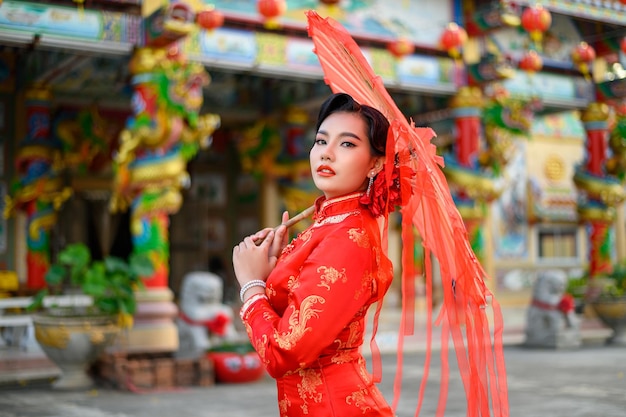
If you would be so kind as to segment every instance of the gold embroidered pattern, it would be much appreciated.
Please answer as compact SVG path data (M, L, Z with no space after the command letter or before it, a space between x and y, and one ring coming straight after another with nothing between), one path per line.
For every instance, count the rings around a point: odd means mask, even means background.
M334 363L338 364L350 362L352 360L352 356L350 351L345 349L357 346L361 334L359 330L361 326L358 322L353 322L349 324L349 334L345 342L340 339L336 339L334 342L338 345L337 352L331 360Z
M267 294L269 298L274 297L275 297L277 293L275 289L273 284L270 284L266 289L266 294Z
M321 282L317 285L320 287L323 287L330 291L330 285L340 280L345 283L347 281L347 277L345 273L345 268L343 268L341 272L332 267L319 266L317 270L318 273L322 273L320 277Z
M311 227L317 227L328 224L333 224L340 223L350 216L357 215L361 214L359 209L355 211L349 212L336 215L327 217L315 222Z
M255 349L266 366L269 365L269 361L266 357L266 356L267 334L266 336L265 334L255 340Z
M372 283L374 280L374 276L371 271L367 270L369 271L364 272L361 281L361 285L359 289L359 290L354 293L354 299L356 300L360 298L363 294L363 293L367 291L372 287Z
M369 236L367 234L363 229L357 228L353 228L348 231L349 238L356 243L358 247L365 248L369 248L370 246Z
M290 276L287 283L287 287L290 292L299 287L300 284L296 277L292 275L293 276Z
M359 391L353 392L351 396L346 397L346 403L349 405L353 405L359 408L364 413L372 408L367 404L366 399L369 395L369 391L365 388L361 388Z
M283 398L283 399L278 402L279 411L281 416L287 416L288 409L291 405L291 402L286 394L285 394Z
M362 356L358 361L358 367L359 375L360 373L362 379L368 383L371 383L373 379L372 380L372 376L367 370L365 360Z
M280 348L290 350L303 336L306 332L311 331L311 328L307 327L307 322L312 318L317 318L320 310L313 309L314 304L325 304L325 299L318 296L312 295L305 298L302 303L299 310L295 310L289 318L289 332L278 334L277 330L274 331L274 337Z
M305 243L309 241L311 239L313 232L311 229L307 229L300 234L298 238Z
M321 392L317 392L317 388L322 385L322 379L320 373L312 369L307 369L300 372L302 379L301 383L297 385L300 397L303 401L301 407L303 414L309 414L308 405L308 400L311 400L316 403L320 403L323 397Z

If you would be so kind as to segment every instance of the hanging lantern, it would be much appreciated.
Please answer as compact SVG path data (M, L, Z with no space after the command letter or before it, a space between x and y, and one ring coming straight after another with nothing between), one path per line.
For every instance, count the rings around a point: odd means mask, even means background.
M224 15L213 7L210 7L196 14L196 22L199 26L208 31L211 31L222 26L224 23Z
M412 42L405 38L400 38L387 44L387 49L396 59L401 59L405 56L413 54L415 48Z
M620 44L621 50L625 55L626 53L626 37L624 37L621 42Z
M551 13L541 5L537 5L526 9L525 9L522 15L521 25L529 34L532 40L537 46L541 45L543 34L550 27L552 20Z
M287 4L285 0L257 0L257 9L259 13L263 16L264 22L265 27L269 29L275 29L279 27L278 18L286 12L287 8Z
M342 10L339 4L342 0L318 0L321 4L319 8L320 14L324 14L337 20L341 20Z
M581 42L572 50L571 57L573 62L579 69L582 72L586 79L589 79L589 66L591 62L595 59L596 55L594 48L585 42Z
M464 44L467 40L467 34L464 28L459 26L454 22L450 22L447 26L443 33L440 39L440 44L442 48L446 50L451 57L456 60L460 57L461 53L461 49Z
M533 73L539 71L543 66L543 62L541 56L535 51L531 50L526 52L526 53L522 59L519 63L519 68L532 74Z

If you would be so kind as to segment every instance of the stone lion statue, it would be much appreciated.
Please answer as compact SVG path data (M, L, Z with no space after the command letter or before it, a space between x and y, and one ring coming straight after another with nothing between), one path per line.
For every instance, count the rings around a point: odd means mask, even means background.
M235 328L233 320L234 316L232 308L222 303L223 287L222 279L218 275L208 272L190 272L184 277L181 288L177 324L179 335L179 349L176 353L176 357L197 358L204 354L210 348L225 342L235 342L240 341L242 337Z
M532 300L527 312L527 323L525 331L525 345L529 347L562 348L578 348L581 343L579 320L574 311L573 299L565 292L568 277L564 271L556 269L551 269L540 272L534 285Z

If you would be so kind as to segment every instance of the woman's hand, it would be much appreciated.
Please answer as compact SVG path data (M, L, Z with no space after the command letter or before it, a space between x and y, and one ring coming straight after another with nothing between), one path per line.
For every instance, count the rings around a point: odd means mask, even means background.
M269 256L270 249L274 241L275 233L271 228L267 233L262 243L257 246L254 237L259 233L247 237L233 248L233 265L235 274L238 281L241 286L250 281L257 279L265 281L267 277L276 264L276 258Z
M273 229L271 228L265 228L252 235L253 240L256 242L263 242L270 231L275 232L272 244L268 254L270 258L275 258L277 260L285 246L287 245L289 236L288 230L285 224L289 219L289 215L288 211L284 211L282 217L282 224Z
M288 211L284 211L282 217L282 224L275 229L275 235L270 249L269 256L278 259L284 248L287 245L289 236L288 230L285 224L289 219L289 215Z

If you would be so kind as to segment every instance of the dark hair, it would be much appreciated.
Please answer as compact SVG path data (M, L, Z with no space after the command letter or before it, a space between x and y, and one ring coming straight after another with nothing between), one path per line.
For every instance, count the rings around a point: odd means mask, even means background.
M389 123L386 117L379 111L371 106L359 104L349 95L345 93L335 93L324 101L320 109L315 131L317 132L325 119L333 113L341 112L354 113L360 115L364 120L368 126L368 138L372 155L377 156L385 156L387 135L389 127Z

